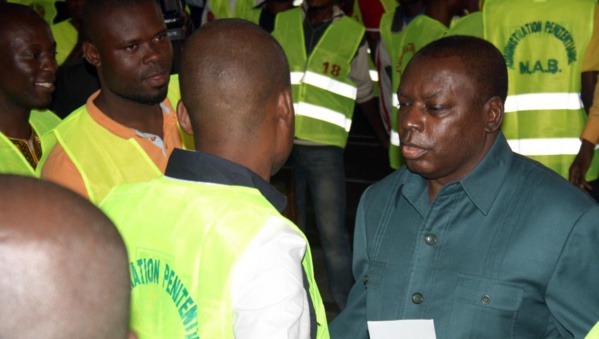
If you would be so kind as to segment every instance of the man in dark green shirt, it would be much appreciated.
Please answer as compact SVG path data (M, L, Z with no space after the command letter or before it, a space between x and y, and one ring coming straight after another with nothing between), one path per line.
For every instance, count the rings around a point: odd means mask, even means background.
M586 195L543 165L512 152L500 130L507 89L507 73L505 63L499 51L488 42L474 37L452 36L431 43L414 56L403 75L398 94L400 105L398 127L406 165L364 193L358 211L355 232L353 271L357 282L351 290L347 308L331 324L331 338L368 338L367 321L421 319L432 319L437 338L582 338L599 319L599 272L596 267L599 260L599 207Z

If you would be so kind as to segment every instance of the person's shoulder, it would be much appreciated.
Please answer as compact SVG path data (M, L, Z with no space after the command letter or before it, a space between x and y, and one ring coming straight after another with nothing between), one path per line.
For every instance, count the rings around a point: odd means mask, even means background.
M597 206L596 202L587 194L570 183L553 170L536 161L515 153L510 171L507 175L507 180L513 180L524 183L517 188L523 194L529 194L531 201L541 202L549 208L553 208L556 206L564 207L564 210L577 211L585 210Z
M85 104L79 108L75 110L71 113L64 119L58 123L54 130L59 132L73 128L80 128L80 126L83 122L81 118L88 113Z

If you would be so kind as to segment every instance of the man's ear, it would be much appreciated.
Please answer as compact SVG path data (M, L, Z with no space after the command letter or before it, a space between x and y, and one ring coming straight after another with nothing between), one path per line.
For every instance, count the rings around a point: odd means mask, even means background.
M183 100L179 100L177 106L177 110L176 108L178 120L181 127L187 134L192 135L193 135L193 131L189 116L187 109L182 101Z
M502 123L504 112L504 107L503 102L501 98L497 96L490 98L487 102L484 107L487 118L486 129L485 129L487 133L493 133L500 129Z
M279 119L291 128L294 128L295 115L294 111L293 102L290 89L285 87L280 93L278 99L277 106L277 110Z
M101 59L99 55L98 49L92 44L88 42L83 42L82 47L83 54L86 60L91 64L96 67L100 67L101 65Z

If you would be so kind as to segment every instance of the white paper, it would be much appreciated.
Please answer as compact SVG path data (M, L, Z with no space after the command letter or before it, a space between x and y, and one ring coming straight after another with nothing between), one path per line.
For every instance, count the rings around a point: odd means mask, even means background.
M434 327L434 323L432 319L417 319L415 320L410 320L377 321L367 321L370 337L370 339L436 339L436 336Z

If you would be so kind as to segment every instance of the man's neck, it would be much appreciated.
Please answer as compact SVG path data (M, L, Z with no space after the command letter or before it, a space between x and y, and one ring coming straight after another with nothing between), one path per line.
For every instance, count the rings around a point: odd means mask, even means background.
M159 104L153 105L148 105L120 97L112 93L108 93L101 91L94 103L102 113L118 123L127 127L141 132L154 134L163 139L163 116L162 109Z
M309 24L316 24L328 21L333 17L334 10L332 5L327 7L317 8L308 8L306 14L306 18Z
M32 131L29 122L30 114L30 110L25 108L17 108L13 106L0 104L0 132L9 137L23 139L28 139L31 135Z

